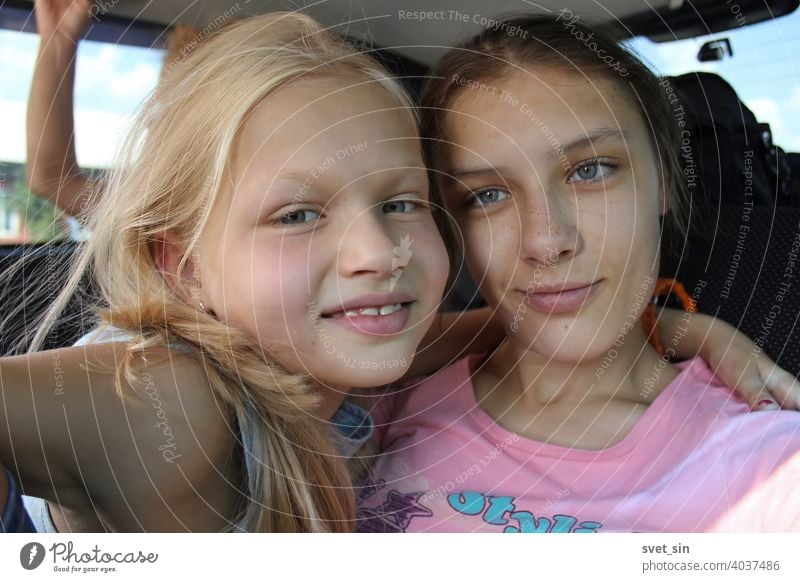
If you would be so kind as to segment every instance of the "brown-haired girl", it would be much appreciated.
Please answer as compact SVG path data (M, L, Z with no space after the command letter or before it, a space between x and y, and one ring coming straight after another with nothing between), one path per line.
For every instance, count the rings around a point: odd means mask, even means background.
M468 267L508 337L494 352L466 357L414 387L394 392L375 409L379 444L383 451L361 496L360 517L365 531L599 532L616 531L784 531L800 529L800 506L795 490L800 474L800 414L786 411L750 412L746 402L733 396L702 358L674 365L651 346L641 320L658 278L662 222L680 217L683 205L676 125L658 79L608 36L565 15L515 19L486 31L446 55L431 76L422 105L428 160L445 207L453 216Z

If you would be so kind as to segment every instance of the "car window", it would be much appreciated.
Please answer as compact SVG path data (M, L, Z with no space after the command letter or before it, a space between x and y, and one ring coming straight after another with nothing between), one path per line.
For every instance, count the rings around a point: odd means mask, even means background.
M79 44L75 92L75 119L76 151L79 165L87 172L101 172L111 166L118 143L144 99L157 83L164 55L164 50L92 41L83 41ZM0 29L0 69L6 82L0 84L0 122L3 138L0 142L0 244L11 244L46 241L65 235L74 238L80 236L74 220L65 220L53 204L30 193L25 186L24 173L26 135L25 130L26 104L39 43L39 36L31 33Z
M738 17L738 28L716 34L660 44L638 36L627 43L660 74L672 76L695 71L704 71L717 73L732 85L743 102L752 110L759 121L770 124L774 143L787 151L800 152L800 63L795 59L800 48L800 10L771 21L749 25L743 16ZM729 38L733 54L720 61L697 61L697 52L706 41Z

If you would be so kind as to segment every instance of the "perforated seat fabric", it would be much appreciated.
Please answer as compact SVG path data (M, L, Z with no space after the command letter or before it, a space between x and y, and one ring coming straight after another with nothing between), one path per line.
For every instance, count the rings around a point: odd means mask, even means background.
M800 312L800 209L792 207L767 207L723 206L716 216L717 224L708 223L703 230L690 236L688 244L674 253L663 252L662 275L671 276L677 272L676 277L695 298L700 312L715 315L736 326L750 337L783 367L796 375L800 375L800 331L798 327Z

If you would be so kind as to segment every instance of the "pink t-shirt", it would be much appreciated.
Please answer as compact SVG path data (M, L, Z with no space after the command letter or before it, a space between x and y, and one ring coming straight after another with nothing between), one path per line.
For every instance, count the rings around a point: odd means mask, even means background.
M700 358L678 365L682 372L652 403L621 442L600 452L567 448L528 439L504 429L477 405L471 377L482 356L474 355L461 360L414 387L383 398L373 412L381 454L359 495L360 531L459 532L581 532L800 531L800 414L788 411L750 412L748 405L722 384Z

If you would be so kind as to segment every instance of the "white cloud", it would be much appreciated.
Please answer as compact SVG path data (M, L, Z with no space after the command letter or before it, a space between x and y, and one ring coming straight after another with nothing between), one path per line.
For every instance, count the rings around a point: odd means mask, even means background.
M132 121L132 117L118 113L77 110L75 114L76 134L76 148L79 166L95 168L109 168L114 162L114 157L121 141L126 134Z
M137 109L158 81L161 68L161 51L107 44L97 46L88 43L79 54L76 79L76 102L79 107L89 107L126 114Z
M38 38L33 36L33 39L27 38L19 33L12 35L6 34L0 36L0 59L5 69L6 66L12 67L16 70L32 70L35 63L38 46Z
M789 152L800 152L800 124L797 120L800 112L800 87L795 87L792 92L786 99L778 100L767 98L751 99L746 101L746 105L753 111L758 121L769 124L772 131L774 143Z
M160 68L156 68L149 64L139 63L134 69L127 73L114 75L110 80L109 87L112 93L121 100L130 101L142 101L157 83L160 75Z
M786 123L787 126L784 133L775 137L775 142L788 152L800 152L800 86L795 86L789 96L781 102L781 112L784 119L788 120Z
M94 168L106 168L112 165L119 142L131 124L131 117L115 113L79 110L75 112L76 132L76 147L79 165ZM0 124L4 129L4 139L0 140L0 160L15 163L24 163L26 159L26 149L25 126L26 104L15 101L0 101Z
M751 109L760 123L769 123L774 136L778 136L785 133L786 129L784 124L780 106L774 99L768 98L758 98L756 99L750 99L746 101L747 107Z
M3 74L3 84L0 88L0 96L8 98L26 98L29 89L38 48L38 37L33 35L0 30L0 70Z
M0 102L0 124L3 128L3 139L0 139L0 160L7 162L19 163L23 163L25 159L25 118L26 104L21 102L4 100Z
M157 83L161 68L162 51L104 43L85 42L80 45L78 58L75 93L76 150L79 164L85 167L106 168L113 164L118 144L130 124L132 115L138 111L144 98ZM38 49L39 39L37 35L0 30L0 67L6 81L5 87L0 87L0 125L3 129L0 141L0 161L25 163L26 143L25 123L28 92Z
M718 72L718 64L714 62L700 62L695 59L701 44L694 40L679 41L668 43L654 43L646 39L638 38L633 41L632 45L639 55L643 57L646 63L652 67L657 74L664 76L673 76L682 74L689 71L695 71Z
M784 105L784 109L793 116L800 115L800 85L796 85L787 99Z

